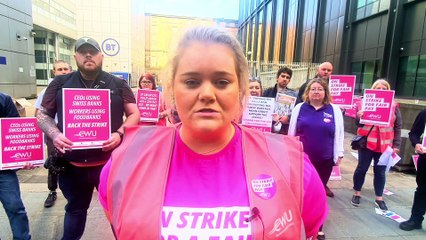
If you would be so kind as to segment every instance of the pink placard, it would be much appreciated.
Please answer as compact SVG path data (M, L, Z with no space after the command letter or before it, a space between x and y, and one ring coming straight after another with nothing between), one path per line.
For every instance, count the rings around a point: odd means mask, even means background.
M137 96L137 105L140 112L140 121L143 122L158 122L159 117L160 97L160 92L156 90L155 90L138 89Z
M36 118L32 117L27 118L0 118L1 140L0 145L1 149L0 166L0 170L11 169L18 169L23 167L26 162L30 162L35 166L41 166L44 162L44 156L43 133L38 127Z
M330 94L332 99L332 103L344 108L351 108L353 103L353 98L355 85L356 77L355 75L332 75L330 78L329 84Z
M383 90L367 89L364 91L364 95L362 103L362 109L364 113L360 120L360 124L366 124L382 126L389 126L390 121L391 117L392 104L394 97L394 90Z
M247 103L243 113L242 120L242 125L251 128L259 130L265 132L271 132L272 118L272 114L274 110L275 102L274 98L250 96Z
M73 142L73 149L80 149L101 148L104 141L110 138L111 131L110 108L110 89L77 89L63 88L63 132L66 137Z
M356 118L357 110L357 105L359 104L361 107L362 98L361 96L355 95L354 95L353 99L353 103L351 108L346 109L345 113L345 117L346 116L353 118Z
M414 164L416 170L417 172L417 168L419 155L412 155L413 164Z
M333 166L331 175L330 176L329 180L341 180L342 178L340 168L340 166Z

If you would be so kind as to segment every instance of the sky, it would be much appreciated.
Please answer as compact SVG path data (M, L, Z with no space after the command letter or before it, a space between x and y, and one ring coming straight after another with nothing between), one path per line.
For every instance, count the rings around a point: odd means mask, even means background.
M145 12L150 13L182 16L193 17L216 18L234 19L237 20L239 12L239 0L147 0L144 1L145 7Z

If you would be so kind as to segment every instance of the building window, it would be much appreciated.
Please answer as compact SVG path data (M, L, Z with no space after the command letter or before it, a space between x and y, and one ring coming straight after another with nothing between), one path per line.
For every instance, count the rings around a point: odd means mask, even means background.
M390 0L358 0L357 2L355 14L355 20L363 19L364 18L389 9L390 4Z
M404 97L413 97L426 98L426 55L419 55L413 56L401 57L398 72L396 95Z
M366 89L370 89L374 81L380 77L381 64L381 60L370 60L372 61L354 62L351 65L351 70L352 74L356 75L356 78L355 93L358 94L362 95L365 88Z
M47 62L46 59L47 61L46 56L46 52L44 51L39 50L35 50L35 62L38 63L45 63Z
M34 43L37 44L45 44L46 43L46 39L41 37L35 37L34 39Z
M43 69L36 69L36 79L42 79L46 80L48 78L47 74L47 70Z

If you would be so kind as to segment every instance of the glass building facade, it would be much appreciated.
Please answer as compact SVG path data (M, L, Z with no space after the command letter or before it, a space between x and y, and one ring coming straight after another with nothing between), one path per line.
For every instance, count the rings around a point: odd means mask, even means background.
M413 98L426 98L426 1L422 0L240 0L239 36L248 60L253 61L280 63L304 62L319 63L325 61L333 62L335 74L357 74L357 82L356 93L360 93L366 88L370 88L373 81L379 78L387 78L396 92L396 97Z

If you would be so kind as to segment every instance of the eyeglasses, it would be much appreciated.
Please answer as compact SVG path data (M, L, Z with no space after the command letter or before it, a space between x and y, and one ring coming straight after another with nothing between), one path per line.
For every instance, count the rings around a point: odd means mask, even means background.
M68 68L57 68L56 71L67 71L70 69Z
M153 83L150 81L141 81L140 83L143 85L150 85Z
M322 88L311 88L310 91L315 92L322 92L325 90Z

